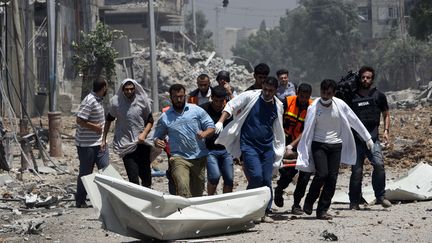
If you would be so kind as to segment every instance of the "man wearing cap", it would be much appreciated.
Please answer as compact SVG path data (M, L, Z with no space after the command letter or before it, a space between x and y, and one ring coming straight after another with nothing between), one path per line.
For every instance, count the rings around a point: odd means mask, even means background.
M228 71L222 70L217 74L216 81L218 82L218 86L224 88L227 94L227 101L228 101L234 98L237 94L235 90L231 87L230 82L230 74Z

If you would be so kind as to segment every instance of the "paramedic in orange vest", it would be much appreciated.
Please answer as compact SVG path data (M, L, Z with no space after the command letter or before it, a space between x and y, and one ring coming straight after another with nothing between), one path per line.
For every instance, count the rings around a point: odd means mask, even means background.
M210 79L208 75L206 74L200 74L197 78L197 84L198 88L191 92L189 95L187 102L192 104L201 105L210 101L212 87L211 89L210 84Z
M304 83L299 85L297 92L297 96L286 96L283 102L284 106L283 124L286 140L286 151L284 158L296 158L296 147L300 140L308 107L313 102L310 98L312 91L311 85ZM285 164L285 162L283 167L279 169L280 175L274 195L274 202L276 206L283 207L284 203L283 195L284 191L292 181L294 177L298 172L295 168L295 164ZM292 207L292 214L299 215L303 214L303 211L300 205L300 202L303 197L311 175L311 173L300 171L299 174L296 187L294 194L294 203Z

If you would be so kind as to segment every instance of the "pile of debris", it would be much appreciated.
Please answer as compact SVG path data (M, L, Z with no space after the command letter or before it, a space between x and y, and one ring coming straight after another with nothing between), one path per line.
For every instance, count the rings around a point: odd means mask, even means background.
M230 72L231 84L237 92L242 91L253 84L253 68L251 64L245 61L246 66L233 61L227 61L220 57L216 57L214 52L201 51L188 54L175 51L170 45L165 42L159 42L156 53L158 75L159 87L159 93L167 92L172 84L178 83L184 85L189 92L197 88L196 83L197 76L203 73L209 75L211 82L211 86L217 85L216 76L219 71L225 70ZM143 48L133 44L133 56L134 58L133 71L137 80L149 89L150 71L150 52L149 48Z
M386 92L387 98L391 109L397 108L401 109L412 108L416 107L420 105L425 106L432 104L432 81L430 81L428 85L420 86L419 89L409 89L397 91Z

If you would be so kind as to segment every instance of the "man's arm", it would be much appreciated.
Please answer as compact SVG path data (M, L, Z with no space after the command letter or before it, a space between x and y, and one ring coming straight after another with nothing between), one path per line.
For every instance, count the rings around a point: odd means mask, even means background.
M163 113L159 119L155 128L155 131L153 136L154 138L153 140L156 147L163 149L165 148L166 144L165 140L164 142L165 137L167 134L167 128L164 122L163 123L163 119L166 114L167 113Z
M225 121L231 116L227 111L223 111L221 116L218 121L218 124L220 121L223 125Z
M76 122L79 126L87 128L97 133L98 134L102 134L102 126L104 125L96 123L85 120L79 117L77 117Z
M112 121L116 120L115 119L109 112L106 116L104 129L103 131L103 135L102 140L101 149L104 150L106 146L106 140L107 134L110 128Z
M148 121L144 129L140 134L138 138L138 143L144 143L144 141L147 137L150 131L153 126L154 121L153 118L152 114L150 113L147 120Z
M390 114L389 110L385 110L387 111L382 112L384 125L384 131L383 136L385 144L386 143L388 143L390 134L389 135L390 121Z
M300 135L289 144L287 145L291 145L293 148L297 147L298 144L302 136L302 134L298 134Z

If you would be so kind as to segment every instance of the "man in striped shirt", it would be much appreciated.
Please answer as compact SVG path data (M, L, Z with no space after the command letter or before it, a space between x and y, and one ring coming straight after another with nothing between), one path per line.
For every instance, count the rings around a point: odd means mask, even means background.
M79 173L77 181L77 190L75 198L76 202L76 207L81 208L88 206L85 202L87 193L81 180L81 177L92 173L95 163L99 169L102 169L109 165L109 159L108 148L104 146L101 148L102 138L102 134L105 122L105 118L104 109L102 105L102 100L107 92L107 83L105 77L98 77L93 83L93 87L92 92L85 97L81 103L76 120L77 124L76 137L76 143L78 155L80 163L79 169Z

